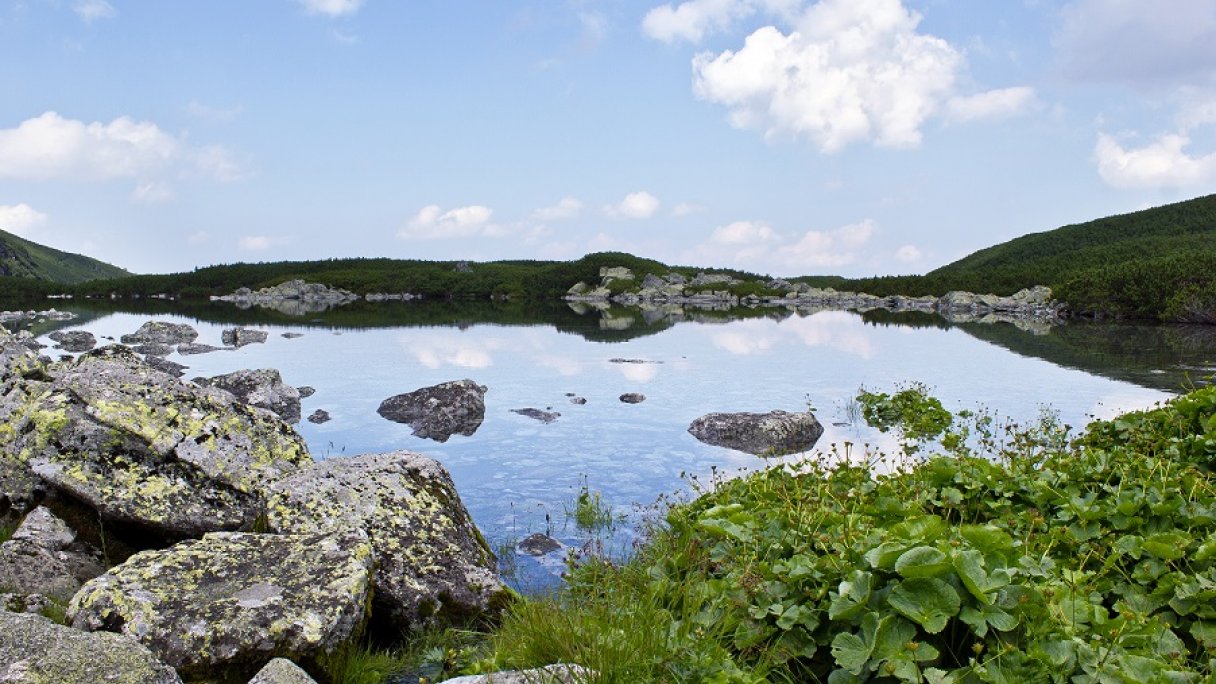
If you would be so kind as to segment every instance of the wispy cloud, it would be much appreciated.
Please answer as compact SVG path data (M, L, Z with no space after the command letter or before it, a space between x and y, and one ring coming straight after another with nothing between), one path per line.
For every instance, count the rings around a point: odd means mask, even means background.
M97 20L113 18L118 13L111 4L105 0L77 0L72 7L73 10L81 20L87 23L92 23Z
M658 198L646 191L638 191L626 195L619 203L605 206L603 210L606 215L611 217L637 220L651 218L659 209L661 204Z

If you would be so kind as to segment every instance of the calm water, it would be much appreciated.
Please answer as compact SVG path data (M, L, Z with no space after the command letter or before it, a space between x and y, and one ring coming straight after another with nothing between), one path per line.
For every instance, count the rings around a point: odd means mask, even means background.
M451 472L466 506L497 550L534 531L547 531L574 548L590 539L566 515L584 485L625 518L604 539L610 553L627 551L645 507L663 494L689 490L685 478L761 466L760 458L696 442L685 430L693 419L712 411L814 410L827 429L817 448L845 441L889 444L891 439L849 422L847 406L859 387L887 391L900 382L924 381L950 409L987 407L1016 420L1033 420L1047 404L1072 426L1163 400L1184 383L1212 373L1216 350L1210 330L1069 325L1040 336L1005 325L951 327L932 318L898 319L832 311L800 316L672 321L630 313L548 316L470 314L457 320L400 304L362 311L371 317L337 323L327 314L306 322L258 312L242 312L238 321L272 332L267 342L229 351L169 359L188 365L187 378L247 368L277 367L288 384L315 386L316 394L302 401L304 416L321 407L333 420L321 426L302 421L297 427L318 459L408 448L439 459ZM409 428L378 417L376 407L389 396L460 377L488 386L485 422L472 437L454 436L445 444L413 437ZM201 332L198 342L220 346L221 330L232 325L234 312L212 308L212 314L90 312L67 326L117 338L153 318L191 323ZM532 590L557 581L560 561L519 559L517 585ZM561 412L558 421L547 425L510 411L530 407ZM641 392L647 399L630 406L617 399L624 392ZM587 398L586 405L571 405L567 392ZM281 337L284 332L304 333L294 340ZM617 357L645 363L613 363ZM420 318L444 324L410 323Z

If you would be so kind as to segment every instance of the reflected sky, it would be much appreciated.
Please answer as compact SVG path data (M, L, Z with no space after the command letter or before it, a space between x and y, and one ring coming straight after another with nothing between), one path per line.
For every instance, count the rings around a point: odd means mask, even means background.
M463 500L493 546L499 547L536 531L547 531L573 547L588 540L566 516L581 486L601 492L606 502L629 518L608 536L608 547L623 551L633 542L640 510L662 494L687 490L686 477L764 466L758 457L702 444L686 433L691 420L714 411L800 411L811 405L826 429L817 449L847 442L892 445L892 438L849 423L848 405L860 387L885 391L902 382L922 381L951 409L986 407L1014 420L1033 421L1044 404L1055 408L1068 425L1083 426L1090 418L1153 405L1168 394L1014 353L958 329L867 324L860 316L842 311L784 318L679 323L659 333L616 343L595 342L545 326L388 327L358 330L276 325L256 326L272 332L267 342L229 351L169 359L188 365L187 377L215 375L243 368L277 368L289 384L313 386L317 393L303 401L304 415L323 408L333 417L326 425L298 424L317 459L408 448L437 458L451 471ZM463 377L487 386L485 422L472 437L454 436L444 445L412 436L409 427L382 419L375 410L386 397ZM149 316L116 312L80 326L99 336L119 337L138 328ZM554 582L561 564L523 563L518 584L527 590ZM219 345L223 325L159 315L159 319L190 323L200 329L199 343ZM530 407L559 412L562 416L548 425L511 411ZM642 392L647 400L632 406L617 399L625 392ZM568 393L586 398L586 405L571 404ZM283 332L304 333L297 339L282 338Z

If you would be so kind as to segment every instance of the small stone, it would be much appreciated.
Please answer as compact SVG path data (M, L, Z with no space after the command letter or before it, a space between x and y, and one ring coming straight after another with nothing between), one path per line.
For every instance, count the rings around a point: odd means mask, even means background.
M587 403L587 399L583 397L579 396L572 396L569 400L571 404L578 405L584 405Z
M556 412L544 411L534 408L524 408L522 409L511 409L511 412L527 417L532 418L546 424L556 421L561 414Z
M517 553L533 556L542 556L559 550L564 548L563 544L556 539L548 535L541 533L533 533L519 542L516 546Z
M303 335L302 333L294 332L285 332L280 335L284 338L289 339L294 339L302 337Z
M631 404L637 404L642 402L646 399L645 395L638 393L627 393L620 395L619 400L624 403Z
M309 386L301 386L297 387L297 391L301 399L305 398L310 397L316 393L316 388Z
M205 344L189 343L187 344L180 344L176 347L176 351L182 355L194 355L215 352L223 348Z
M331 420L330 414L326 411L321 409L317 409L306 418L310 423L317 424L322 424Z

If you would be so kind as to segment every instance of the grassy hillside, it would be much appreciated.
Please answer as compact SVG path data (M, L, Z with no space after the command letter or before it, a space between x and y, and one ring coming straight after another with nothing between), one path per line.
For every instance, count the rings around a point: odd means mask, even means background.
M0 275L70 284L92 280L130 276L128 271L86 256L59 251L18 237L0 229Z

